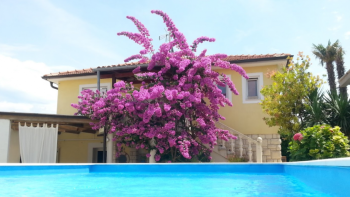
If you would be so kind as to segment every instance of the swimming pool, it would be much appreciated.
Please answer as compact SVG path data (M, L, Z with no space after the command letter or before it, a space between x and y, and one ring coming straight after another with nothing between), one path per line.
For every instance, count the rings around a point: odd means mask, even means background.
M180 164L119 164L51 165L6 165L0 166L0 196L137 196L254 196L349 196L347 183L350 176L350 167L309 165L269 164L195 163L182 163Z

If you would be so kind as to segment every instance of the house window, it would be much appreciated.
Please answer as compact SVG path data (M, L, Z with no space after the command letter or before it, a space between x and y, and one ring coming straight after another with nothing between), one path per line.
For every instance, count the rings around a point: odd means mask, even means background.
M259 103L263 98L263 97L260 92L261 89L263 85L263 73L247 73L249 79L242 77L242 91L243 103Z
M218 85L218 87L221 91L221 92L227 99L227 95L226 86L222 86Z
M221 90L223 95L232 102L232 93L228 86L226 85L227 86L223 86L217 85L217 87ZM227 75L230 79L231 79L231 75ZM220 81L222 79L221 75L220 77Z
M106 89L109 89L105 86L100 86L100 91L101 93L105 93L109 90ZM83 90L81 91L89 89L95 92L96 92L97 88L98 87L85 87L81 89Z
M247 98L250 99L258 99L258 78L249 78L247 81Z
M79 88L79 94L84 90L89 89L95 92L97 89L97 84L83 84L85 85L80 85ZM101 83L100 86L100 92L102 93L106 93L107 91L111 89L111 84L109 83Z

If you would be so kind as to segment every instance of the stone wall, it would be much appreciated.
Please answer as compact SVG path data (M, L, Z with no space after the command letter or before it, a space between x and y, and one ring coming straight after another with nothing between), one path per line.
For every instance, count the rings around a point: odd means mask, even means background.
M257 137L261 137L263 139L262 143L263 153L263 159L262 157L263 162L282 162L281 159L282 155L281 154L281 142L280 135L278 134L267 134L263 135L247 135L250 137L254 139L257 139Z
M264 134L260 135L252 134L245 135L255 140L259 137L263 138L262 139L262 146L263 152L262 161L265 162L282 162L281 159L282 155L281 154L281 142L280 135L278 134ZM242 152L243 157L248 158L248 144L247 140L242 140L243 144L243 154ZM239 139L238 139L234 141L235 145L234 152L236 156L240 156L240 149L239 151L240 146L239 143L240 143ZM252 155L253 162L256 162L256 148L254 142L250 145L252 146L252 150L253 156ZM230 150L230 143L229 141L225 143L226 148Z
M255 140L259 137L263 138L262 139L262 144L263 154L262 159L264 163L267 162L282 162L281 159L281 142L280 135L278 134L264 134L260 135L250 134L245 135ZM129 155L130 159L129 163L136 163L137 161L137 157L138 153L136 149L133 147L129 147ZM248 143L246 140L242 140L243 144L243 157L248 158ZM240 152L239 149L240 145L239 144L239 140L235 140L235 151L234 151L236 156L239 156ZM256 162L256 149L255 144L252 143L253 162ZM113 162L117 162L116 160L115 153L116 149L115 147L116 143L114 141L113 150ZM230 143L229 141L225 143L226 148L230 150ZM146 153L141 153L144 154Z

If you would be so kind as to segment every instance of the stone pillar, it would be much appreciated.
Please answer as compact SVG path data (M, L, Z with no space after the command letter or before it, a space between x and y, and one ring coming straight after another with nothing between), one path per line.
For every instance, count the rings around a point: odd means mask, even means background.
M280 135L278 134L247 134L247 136L252 138L253 139L258 139L256 138L260 137L263 139L261 143L262 153L262 161L263 163L268 162L281 162L281 142ZM254 150L259 149L257 147L253 149L255 152L254 153L254 162L257 161L257 152ZM247 143L243 143L244 147L243 147L245 151L248 148ZM237 147L235 151L238 151Z
M149 163L156 163L155 158L154 157L156 153L156 149L151 149L150 152ZM150 141L150 145L153 147L155 147L156 143L155 145L155 140L153 137Z
M256 157L257 157L256 159L257 163L262 163L262 138L260 137L258 137L257 140L258 143L256 147Z
M10 141L11 123L10 120L4 119L0 119L0 163L7 163L8 161L9 146L11 145L9 143Z
M155 158L154 157L156 153L156 149L154 149L150 151L150 155L151 155L149 158L149 163L156 163Z

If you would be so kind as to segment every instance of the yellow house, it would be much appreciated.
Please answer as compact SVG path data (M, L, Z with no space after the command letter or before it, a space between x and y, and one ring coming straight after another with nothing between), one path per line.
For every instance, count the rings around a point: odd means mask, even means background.
M258 136L262 138L262 162L281 162L281 142L280 137L277 132L278 128L274 127L268 127L263 120L264 114L259 104L263 97L259 92L263 86L272 84L271 80L265 76L269 70L276 70L287 65L287 58L291 54L267 54L265 55L236 55L228 56L226 60L232 63L235 63L243 67L250 78L247 80L234 71L214 67L213 69L220 73L224 73L230 77L240 94L239 96L233 96L227 87L222 87L223 93L233 102L233 107L225 107L220 109L220 113L227 119L218 124L218 126L228 129L240 138L237 140L224 143L219 141L218 145L212 153L213 161L227 161L227 157L232 156L242 156L252 161L257 161ZM78 70L47 74L41 77L50 82L52 87L58 89L57 114L64 115L73 115L77 110L70 106L73 103L78 103L78 96L82 90L87 89L97 90L98 86L97 84L100 80L100 87L101 91L107 91L112 88L116 80L129 80L133 77L132 70L138 66L145 67L146 63L141 65L137 63L131 63ZM98 132L94 134L88 133L74 133L65 130L69 132L62 132L58 137L58 162L63 163L73 163L101 162L103 136ZM147 162L144 156L147 152L127 147L125 150L125 157L119 158L114 157L114 144L109 141L107 146L107 162ZM109 134L107 141L113 137Z

